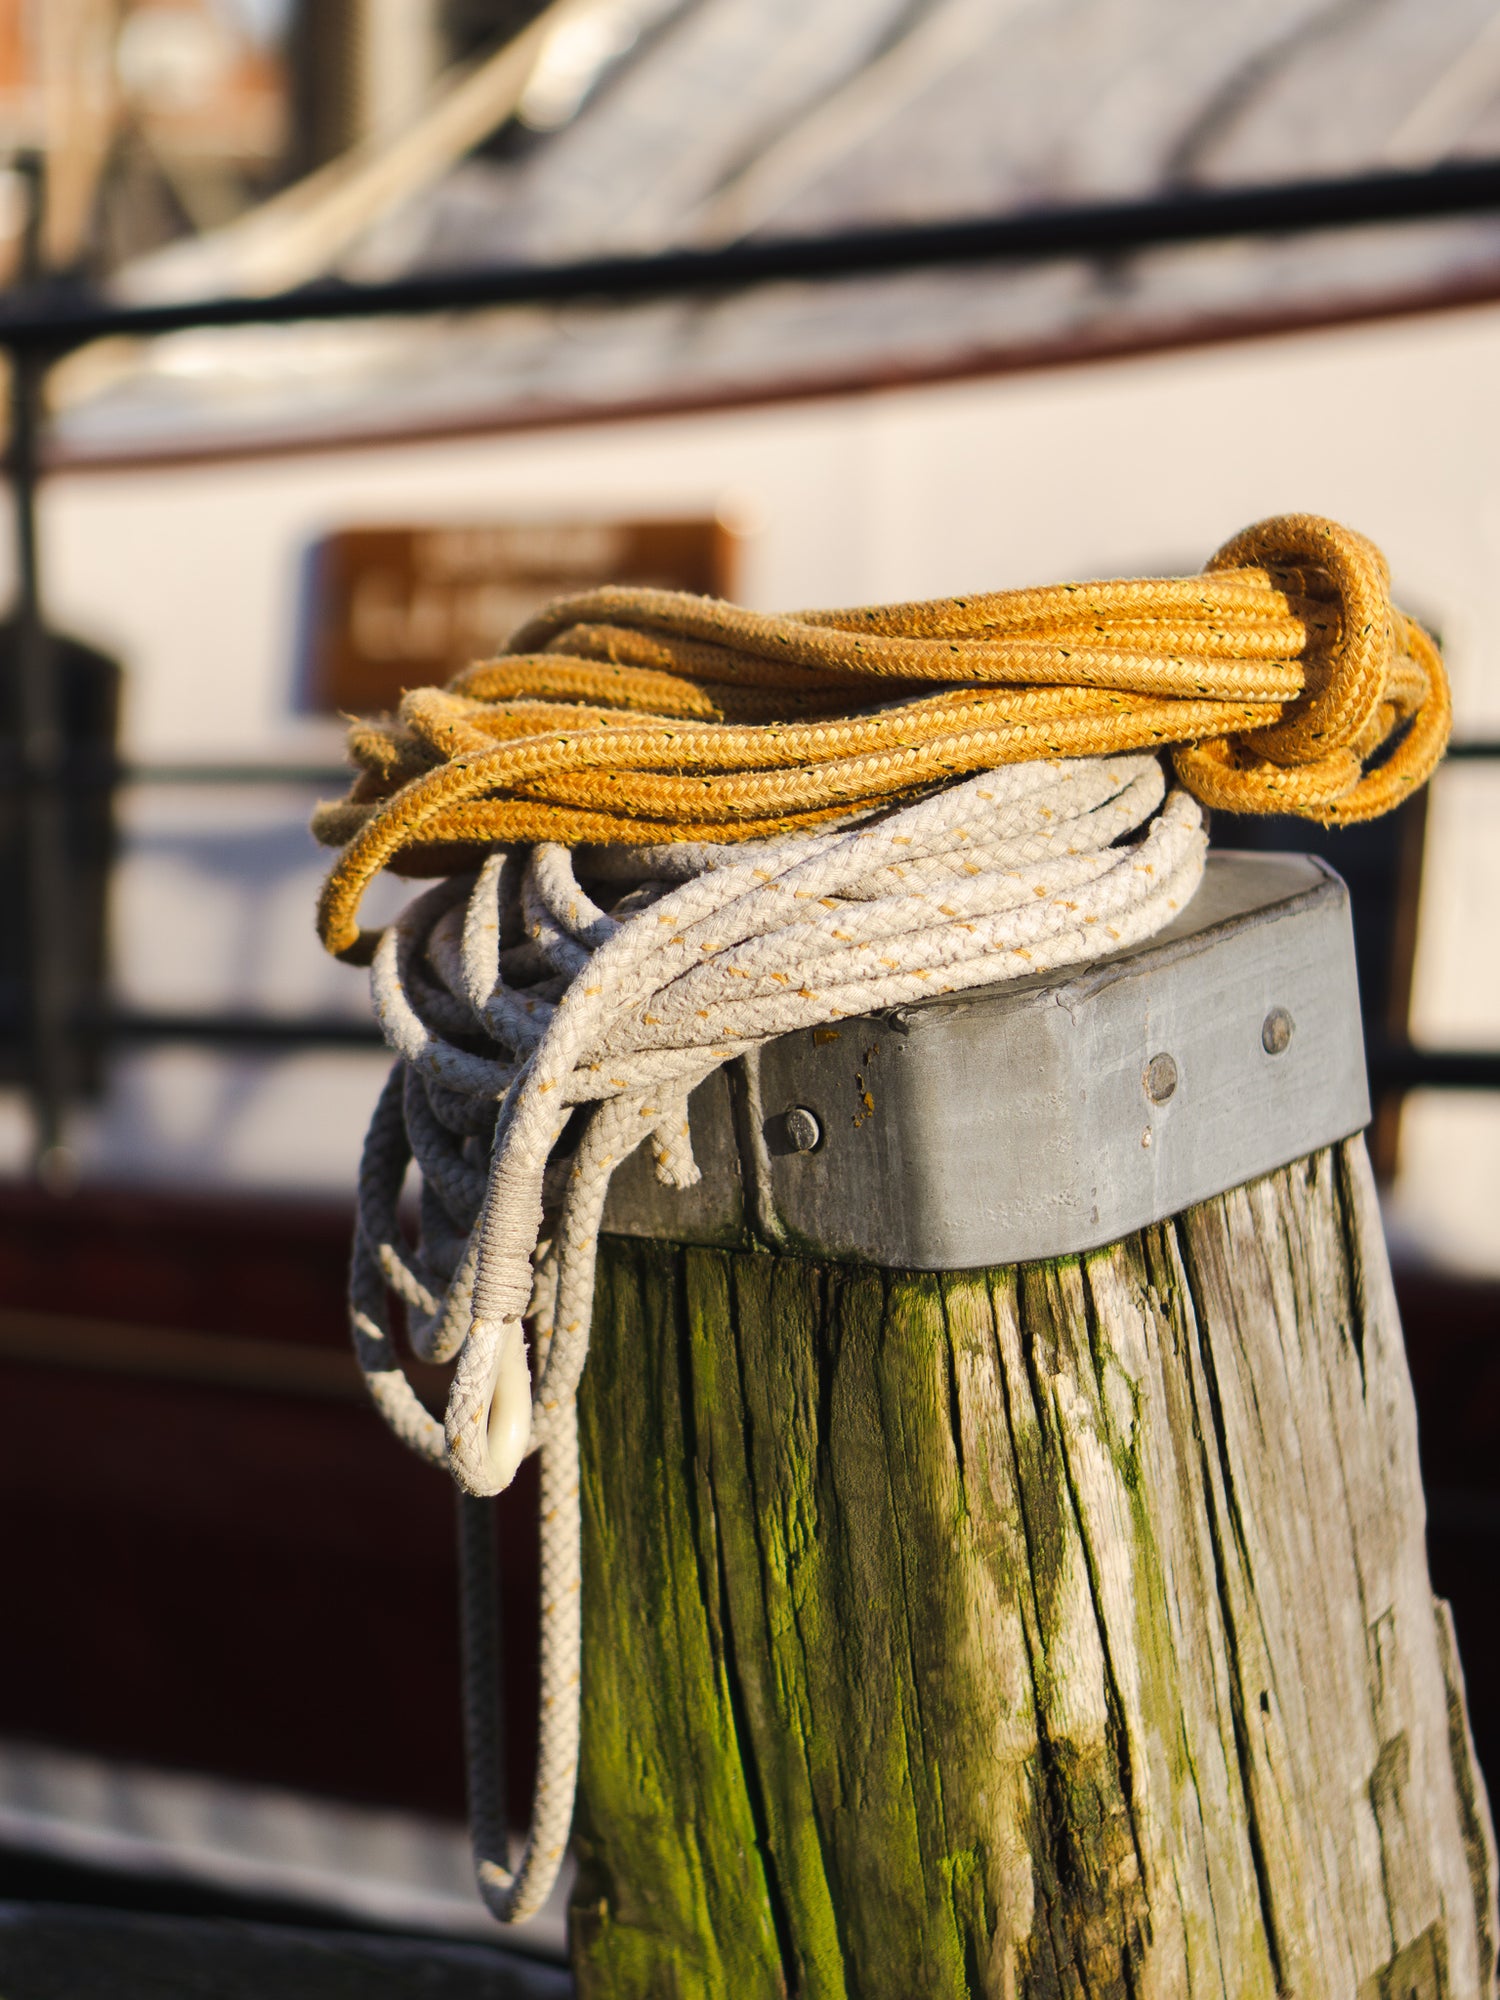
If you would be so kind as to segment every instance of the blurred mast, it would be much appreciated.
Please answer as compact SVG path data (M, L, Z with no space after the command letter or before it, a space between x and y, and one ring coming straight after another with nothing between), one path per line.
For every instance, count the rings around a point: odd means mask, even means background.
M46 150L41 251L44 269L57 273L75 268L85 253L99 185L118 129L121 106L114 59L119 21L119 0L45 0L31 12L38 103L37 140Z
M368 131L335 157L227 227L141 259L118 274L113 288L120 297L144 303L208 298L227 293L262 295L286 290L323 275L369 225L437 181L514 114L550 36L590 0L553 0L525 28L475 64L456 64L425 86L414 121L397 130ZM344 46L349 53L348 104L338 115L356 121L377 107L377 90L396 57L396 39L380 44L386 0L369 0L368 19L372 41L356 62L353 35ZM397 103L394 90L378 100L389 109ZM332 60L321 42L319 61Z

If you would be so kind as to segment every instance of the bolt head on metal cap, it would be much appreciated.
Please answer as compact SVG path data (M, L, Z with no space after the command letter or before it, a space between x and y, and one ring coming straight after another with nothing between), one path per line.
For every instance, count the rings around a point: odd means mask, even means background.
M1146 1095L1154 1104L1163 1104L1171 1098L1177 1088L1179 1077L1177 1064L1170 1054L1163 1052L1152 1057L1146 1067L1143 1080Z
M794 1106L784 1114L783 1128L787 1144L793 1153L806 1154L816 1150L822 1139L822 1129L816 1114L804 1106Z
M1261 1041L1264 1052L1273 1056L1282 1054L1287 1048L1292 1037L1294 1023L1291 1014L1283 1007L1278 1006L1271 1009L1266 1015L1262 1024Z

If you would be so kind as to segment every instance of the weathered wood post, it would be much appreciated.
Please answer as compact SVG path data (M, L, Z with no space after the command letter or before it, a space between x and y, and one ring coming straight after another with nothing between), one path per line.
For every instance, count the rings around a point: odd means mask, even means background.
M1413 1402L1362 1139L1367 1107L1346 896L1311 860L1218 854L1188 915L1141 949L1076 973L784 1038L749 1072L712 1078L691 1105L703 1185L673 1195L633 1163L612 1190L582 1413L586 1542L584 1744L573 1955L583 1998L1041 1996L1296 1995L1305 2000L1467 2000L1492 1994L1496 1946L1494 1849L1446 1610L1428 1586Z

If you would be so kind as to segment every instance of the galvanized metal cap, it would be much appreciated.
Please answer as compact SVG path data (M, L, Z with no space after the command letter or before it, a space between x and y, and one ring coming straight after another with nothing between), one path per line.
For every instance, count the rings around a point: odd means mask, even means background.
M683 1193L662 1188L639 1153L615 1176L605 1214L606 1231L703 1243L761 1242L891 1268L968 1268L1070 1254L1112 1241L1347 1136L1368 1122L1369 1108L1348 897L1341 879L1314 857L1211 852L1204 882L1186 913L1145 945L1081 968L783 1037L694 1092L689 1113L703 1183Z

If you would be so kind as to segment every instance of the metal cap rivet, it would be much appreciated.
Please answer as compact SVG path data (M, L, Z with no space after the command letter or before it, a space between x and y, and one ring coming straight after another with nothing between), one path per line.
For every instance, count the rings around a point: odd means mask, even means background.
M1162 1104L1167 1102L1175 1092L1180 1077L1174 1057L1166 1053L1159 1053L1150 1059L1146 1067L1143 1078L1145 1092L1151 1103Z
M1266 1054L1274 1056L1283 1053L1288 1046L1293 1034L1294 1022L1289 1012L1284 1007L1275 1007L1266 1014L1261 1028L1261 1043Z
M785 1113L783 1124L787 1144L793 1152L801 1154L812 1153L822 1140L822 1130L819 1120L811 1110L803 1106L794 1106Z

